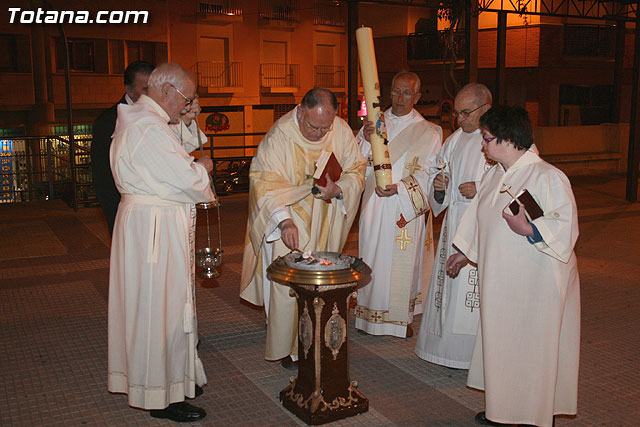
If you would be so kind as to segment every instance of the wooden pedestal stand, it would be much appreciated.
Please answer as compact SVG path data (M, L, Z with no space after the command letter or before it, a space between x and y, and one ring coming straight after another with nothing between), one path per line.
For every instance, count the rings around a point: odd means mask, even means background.
M289 385L280 392L280 399L285 407L308 424L316 425L334 421L362 413L368 411L368 400L357 388L357 382L350 380L349 371L348 336L348 314L349 300L357 296L357 287L359 282L365 283L370 279L371 269L359 259L354 258L350 268L330 271L322 270L301 270L288 267L282 258L278 258L267 270L268 278L282 284L289 285L291 295L296 297L298 308L298 347L299 361L297 377L291 377Z

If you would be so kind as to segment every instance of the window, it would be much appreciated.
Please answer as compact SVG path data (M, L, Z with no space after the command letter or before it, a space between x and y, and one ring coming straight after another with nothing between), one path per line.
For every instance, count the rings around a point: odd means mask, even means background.
M15 36L11 35L0 35L0 71L9 72L14 72L18 71L17 56L17 42Z
M560 114L559 120L561 125L595 125L603 123L611 122L611 107L613 100L613 86L575 86L561 85L559 94Z
M127 60L126 63L130 64L135 61L139 60L148 62L154 64L156 63L155 59L155 46L154 42L136 41L126 41L126 56Z
M615 48L615 33L613 27L590 25L570 25L566 24L564 28L563 49L563 54L570 56L605 57L613 57Z
M94 54L95 48L93 40L73 39L68 39L69 53L69 65L71 71L92 72L95 70L94 61ZM55 49L56 71L65 71L65 56L64 43L62 39L55 39Z

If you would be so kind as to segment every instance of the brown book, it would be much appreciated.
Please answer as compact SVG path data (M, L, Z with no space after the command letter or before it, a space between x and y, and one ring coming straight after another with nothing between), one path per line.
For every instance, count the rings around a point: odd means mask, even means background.
M326 173L328 173L331 178L334 182L340 179L342 173L342 169L336 157L333 152L323 151L316 162L316 169L312 177L315 179L315 184L323 187L327 185Z
M525 206L525 212L529 221L532 221L539 217L543 216L543 211L536 201L534 199L527 189L523 189L516 195L516 199ZM516 215L519 213L520 205L515 199L506 206L504 210L508 214Z

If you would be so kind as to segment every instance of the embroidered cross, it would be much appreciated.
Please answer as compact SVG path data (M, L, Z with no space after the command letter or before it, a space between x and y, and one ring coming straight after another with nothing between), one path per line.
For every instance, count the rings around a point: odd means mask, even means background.
M400 243L400 249L404 251L407 247L407 245L413 243L413 238L408 235L408 231L407 229L403 229L400 236L395 236L395 240Z
M371 319L374 323L378 323L381 319L382 321L383 316L376 311L372 313L371 314Z
M405 165L405 169L409 170L409 175L413 175L416 170L420 170L423 168L419 165L418 161L418 157L414 157L412 162Z
M407 192L415 191L419 191L420 188L419 185L412 180L403 180L402 182L404 183L407 190ZM409 182L406 181L411 181Z
M425 239L425 247L430 249L432 245L433 240L431 234L429 233L427 233L427 235Z

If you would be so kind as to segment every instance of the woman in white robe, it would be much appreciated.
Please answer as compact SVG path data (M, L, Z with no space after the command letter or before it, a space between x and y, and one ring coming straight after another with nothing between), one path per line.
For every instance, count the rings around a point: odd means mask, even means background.
M574 248L578 235L577 210L570 183L565 175L529 149L532 145L531 128L527 112L517 107L494 107L481 118L484 150L488 157L499 162L484 175L476 197L463 217L453 240L460 253L452 255L447 263L447 271L454 276L468 260L478 264L480 291L480 324L467 383L471 387L485 391L486 411L476 415L476 421L482 424L501 423L551 426L555 414L576 414L580 334L580 301L578 272ZM542 217L528 221L522 208L516 216L502 212L513 200L509 192L515 194L524 189L528 190L543 211Z

